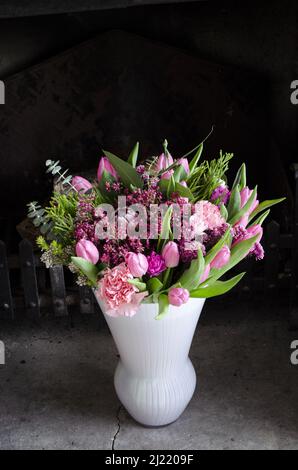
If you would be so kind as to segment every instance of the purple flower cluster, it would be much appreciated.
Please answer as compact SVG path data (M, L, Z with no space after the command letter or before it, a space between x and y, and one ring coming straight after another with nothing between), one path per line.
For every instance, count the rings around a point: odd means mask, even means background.
M222 186L218 186L212 193L210 200L213 202L218 202L219 205L224 204L226 204L229 199L230 195L230 192L226 186L220 185Z

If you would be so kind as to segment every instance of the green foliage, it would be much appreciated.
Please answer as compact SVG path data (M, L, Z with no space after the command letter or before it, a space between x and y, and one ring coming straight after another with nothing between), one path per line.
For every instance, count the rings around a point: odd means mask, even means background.
M41 235L37 237L36 242L37 246L43 251L45 251L49 250L49 245L43 236L42 237Z
M135 145L128 158L128 163L134 168L136 167L138 158L139 148L139 143L138 141Z
M192 193L194 198L194 202L201 200L209 200L214 189L219 185L221 180L223 180L225 174L228 169L229 162L234 155L231 153L224 153L220 150L220 155L218 159L215 159L211 161L203 161L189 176L187 180L188 187Z
M137 172L129 163L122 160L118 157L111 153L106 151L103 151L105 155L108 159L117 172L123 184L128 188L132 185L137 188L143 188L143 182Z
M242 278L246 272L244 272L226 281L215 281L203 288L199 288L195 290L190 293L190 297L195 298L208 298L218 296L226 293L232 289Z
M266 200L260 203L256 208L250 215L249 220L250 221L258 214L264 210L269 208L270 207L283 201L287 198L284 197L282 198L270 200Z
M98 285L97 284L97 279L99 271L97 267L88 261L80 257L71 257L72 262L80 272L86 276L92 284L94 286Z
M198 286L205 267L205 263L203 255L200 248L198 251L198 257L191 262L190 267L186 270L184 272L180 278L179 281L182 287L190 291L195 290Z
M71 193L65 194L54 193L50 201L49 206L45 208L45 212L48 220L52 223L51 230L53 234L58 236L59 240L66 245L73 243L74 219L75 219L78 199L77 193L69 192Z
M230 216L230 212L229 215L228 222L232 225L238 221L243 216L248 212L256 198L257 191L257 187L255 187L252 193L247 201L244 205L238 212L233 212ZM238 186L234 189L237 191ZM229 208L228 211L229 213Z
M155 319L158 320L162 319L168 312L169 308L169 304L168 295L164 294L161 294L158 300L159 312Z

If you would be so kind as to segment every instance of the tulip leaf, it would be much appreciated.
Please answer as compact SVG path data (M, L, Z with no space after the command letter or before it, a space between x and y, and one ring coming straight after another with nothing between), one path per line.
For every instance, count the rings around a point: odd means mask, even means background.
M190 297L195 298L208 298L218 296L226 293L232 289L242 278L246 272L244 272L234 277L229 280L225 281L216 281L209 285L203 288L199 288L195 290L190 293Z
M146 290L146 283L142 282L138 279L130 279L129 278L128 283L134 286L141 292Z
M117 172L121 180L126 187L130 187L132 184L134 187L141 188L143 187L143 182L135 169L128 163L111 153L107 151L103 151L103 152Z
M79 257L71 257L72 263L89 279L92 283L92 284L96 286L97 284L98 270L97 266L88 261L83 258Z
M227 209L228 213L228 222L234 215L239 213L241 206L241 198L238 184L231 192Z
M168 312L169 308L169 305L168 296L164 294L161 294L159 297L158 303L159 307L159 312L155 319L158 320L162 319Z
M184 165L179 164L179 166L175 169L174 174L174 180L179 183L181 181L186 180L188 175L183 166Z
M134 169L136 166L138 157L139 149L139 143L138 141L135 145L128 158L128 162Z
M153 294L159 292L163 287L163 283L156 277L152 277L154 278L150 278L147 282L147 288L150 294Z
M182 185L177 182L176 181L175 188L175 192L177 192L181 197L185 197L189 199L189 200L193 200L193 195L190 189L189 188Z
M198 251L198 257L191 262L190 267L186 270L184 272L180 278L178 282L182 285L182 287L190 291L195 290L198 286L205 267L205 263L203 255L200 248Z
M266 211L258 217L250 224L249 225L249 226L254 225L262 225L262 224L269 214L270 213L270 209L269 209Z
M248 212L256 198L257 191L257 187L255 187L247 201L239 211L231 216L229 213L229 218L228 222L232 225L235 223Z
M268 208L285 200L286 199L285 197L277 199L262 201L250 215L249 220L251 220L259 213Z
M197 166L199 160L201 156L203 149L203 143L201 143L198 148L196 152L189 165L190 172L190 176L193 173Z
M161 230L160 233L157 246L159 252L162 248L165 242L170 238L171 228L171 221L172 213L173 209L172 206L169 206L162 220Z
M235 179L233 183L232 189L233 189L237 186L239 186L240 192L246 185L246 167L244 162L239 169L236 175Z
M228 212L226 206L223 204L221 204L220 209L220 213L225 220L229 219L228 218Z

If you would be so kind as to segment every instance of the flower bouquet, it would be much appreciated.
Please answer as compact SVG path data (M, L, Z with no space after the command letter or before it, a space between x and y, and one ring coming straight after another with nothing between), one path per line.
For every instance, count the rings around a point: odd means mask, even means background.
M219 158L209 161L201 161L203 143L182 157L172 158L165 140L162 154L138 163L139 147L137 143L126 161L105 150L100 160L96 179L90 181L80 176L73 177L61 168L59 162L46 161L47 171L55 176L55 190L46 208L35 202L30 203L28 216L41 233L36 242L43 252L41 258L47 267L57 264L64 264L75 274L78 284L92 287L114 337L121 356L115 375L115 387L121 401L134 418L146 425L163 425L172 422L182 413L194 392L196 377L188 355L194 331L206 298L222 295L230 290L241 280L244 272L228 279L225 274L247 256L262 260L264 252L261 242L263 232L262 225L270 211L270 207L284 199L258 201L257 188L251 189L247 186L245 164L241 165L232 184L228 183L226 175L233 154L220 152Z

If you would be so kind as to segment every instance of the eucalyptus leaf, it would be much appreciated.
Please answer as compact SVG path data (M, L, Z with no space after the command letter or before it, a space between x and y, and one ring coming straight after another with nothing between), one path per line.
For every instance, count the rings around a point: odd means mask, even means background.
M128 158L128 163L134 168L136 167L138 158L139 148L139 143L138 141L135 145Z
M138 188L143 188L143 182L135 169L128 163L122 160L118 157L111 153L107 151L103 151L103 152L110 162L120 177L121 180L126 187L130 187L131 184Z
M169 305L168 296L164 294L161 294L159 297L158 301L159 307L159 312L155 319L158 320L162 319L168 312L169 308Z
M98 269L95 265L81 257L71 257L72 262L94 285L97 285Z
M229 280L225 281L215 281L210 285L203 288L199 288L195 290L190 293L190 297L195 298L208 298L218 296L226 293L232 289L242 278L246 272L244 272L234 277Z

